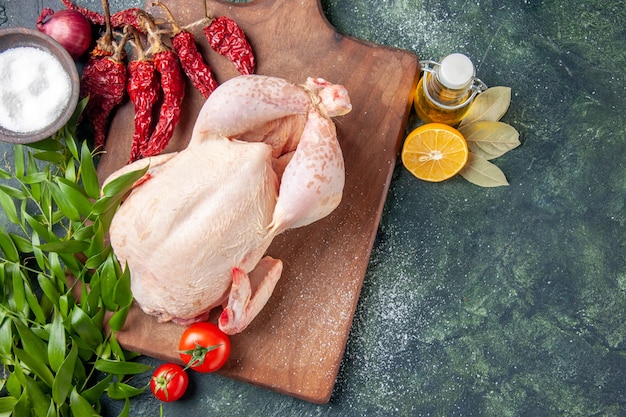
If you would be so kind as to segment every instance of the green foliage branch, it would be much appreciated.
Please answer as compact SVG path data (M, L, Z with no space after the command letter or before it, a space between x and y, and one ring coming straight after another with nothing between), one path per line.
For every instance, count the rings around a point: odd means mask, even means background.
M86 104L85 100L80 102L72 119L52 137L30 145L14 145L14 164L0 169L0 207L10 224L0 226L0 357L3 367L0 377L0 416L98 416L102 410L100 400L105 393L113 399L126 401L120 416L127 416L129 412L129 399L146 389L132 386L128 378L150 370L149 366L131 360L137 355L123 349L116 340L115 333L122 328L132 302L128 269L121 267L105 238L115 211L133 184L145 171L134 171L120 177L100 189L93 154L85 141L76 140L78 119ZM106 322L110 331L104 331Z

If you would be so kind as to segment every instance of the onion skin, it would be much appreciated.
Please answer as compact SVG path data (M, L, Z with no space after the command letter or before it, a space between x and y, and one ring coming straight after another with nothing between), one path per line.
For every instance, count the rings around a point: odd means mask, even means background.
M41 32L53 38L64 47L75 60L80 59L91 47L93 38L91 25L87 18L79 12L75 10L61 10L55 13L52 9L44 8L41 14L37 21L37 29Z

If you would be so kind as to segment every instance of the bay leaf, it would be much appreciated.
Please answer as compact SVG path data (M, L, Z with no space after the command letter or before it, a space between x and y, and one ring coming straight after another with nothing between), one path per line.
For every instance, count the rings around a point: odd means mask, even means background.
M459 127L478 121L499 121L509 108L511 97L511 87L496 86L487 89L476 97L470 107L469 111L462 120Z
M489 160L500 156L520 145L519 134L515 128L505 123L497 121L479 121L458 128L466 140L469 150L475 154Z
M470 152L468 158L468 160L464 168L458 173L468 181L476 185L483 187L492 187L505 186L509 184L503 172L497 166L483 158Z

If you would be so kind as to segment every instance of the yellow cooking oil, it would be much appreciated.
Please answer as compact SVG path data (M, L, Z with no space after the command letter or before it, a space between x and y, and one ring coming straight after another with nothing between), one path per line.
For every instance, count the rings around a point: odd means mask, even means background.
M466 114L475 96L485 89L486 85L476 77L474 65L468 57L459 53L454 53L443 58L440 63L433 61L420 61L422 68L422 75L417 86L414 99L414 107L419 117L425 122L436 122L454 126L458 124Z

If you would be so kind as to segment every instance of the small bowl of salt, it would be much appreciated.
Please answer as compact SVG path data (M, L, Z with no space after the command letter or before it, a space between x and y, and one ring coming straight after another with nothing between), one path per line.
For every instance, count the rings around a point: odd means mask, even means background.
M68 52L55 40L39 31L26 28L0 28L0 140L12 143L29 143L38 141L53 135L67 123L76 108L79 96L80 83L76 64Z

